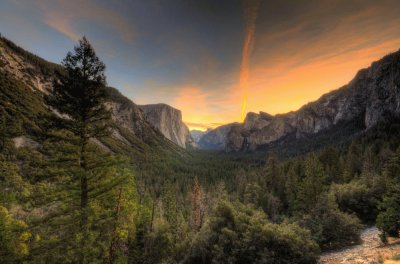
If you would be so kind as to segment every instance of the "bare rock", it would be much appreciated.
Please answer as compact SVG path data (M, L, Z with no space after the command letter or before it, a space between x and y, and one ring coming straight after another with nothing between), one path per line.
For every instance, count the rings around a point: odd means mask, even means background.
M33 140L26 136L20 136L12 139L14 143L15 148L22 148L26 147L34 149L38 147L39 145L39 143Z
M170 106L165 104L150 104L148 105L141 105L138 107L142 110L147 121L151 124L158 130L168 139L180 146L184 148L192 148L196 145L190 133L188 128L182 120L182 115L181 111Z

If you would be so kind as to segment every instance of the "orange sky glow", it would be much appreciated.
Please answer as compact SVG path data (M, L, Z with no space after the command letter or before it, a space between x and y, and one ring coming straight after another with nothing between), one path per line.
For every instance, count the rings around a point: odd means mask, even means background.
M321 4L321 10L310 12L306 18L301 16L296 20L292 21L280 30L273 29L269 32L265 24L260 25L259 20L263 14L246 15L247 9L244 5L244 27L243 50L236 55L241 59L241 64L227 76L221 76L221 80L230 78L236 81L221 92L210 90L200 86L191 88L190 92L186 94L183 89L172 105L182 110L184 119L190 128L203 130L232 122L242 122L246 113L263 111L272 114L284 113L296 110L309 102L316 100L322 95L330 91L337 89L351 81L358 71L363 68L369 67L371 63L400 48L400 34L399 30L400 18L387 6L374 3L355 10L338 17L334 16L330 10L329 2L325 2ZM253 1L253 5L257 5L257 1ZM253 11L258 9L253 7Z
M322 57L292 68L288 70L284 65L273 66L268 63L250 66L251 70L249 77L249 87L247 101L247 112L256 112L263 111L272 114L284 113L295 110L307 103L315 100L325 93L337 89L346 84L354 77L357 71L368 66L385 55L400 49L400 37L369 47L364 47L328 58ZM230 88L230 93L225 95L222 103L236 105L236 109L231 112L223 113L219 116L207 112L207 94L196 87L184 87L174 102L174 106L183 111L183 119L188 125L190 129L206 130L208 128L213 128L222 124L241 121L241 106L243 95L241 86L239 81L236 86Z

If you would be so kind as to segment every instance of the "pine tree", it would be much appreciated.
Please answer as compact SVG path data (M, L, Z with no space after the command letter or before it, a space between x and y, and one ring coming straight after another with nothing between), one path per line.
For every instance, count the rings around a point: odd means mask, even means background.
M266 174L265 178L266 182L265 191L273 192L272 193L273 195L277 197L281 200L283 200L284 192L284 183L283 176L280 169L279 165L279 161L276 155L272 154L274 155L269 156L268 161L267 159Z
M197 176L196 176L194 180L194 184L192 196L192 219L191 217L192 223L192 228L197 231L200 230L201 227L203 223L204 210L203 197L203 193L201 188L199 184Z
M297 201L297 194L299 187L299 177L296 173L295 169L291 166L287 174L287 180L285 184L285 189L286 191L285 195L287 202L289 214L292 214L296 210L298 206Z
M344 167L345 166L343 174L343 179L348 182L349 181L355 177L355 176L360 174L362 170L361 150L359 145L354 141L353 141L350 146L346 158Z
M88 164L88 147L90 138L97 138L102 137L108 134L110 114L106 109L104 104L107 98L106 87L105 65L97 56L94 49L84 36L75 47L73 53L69 51L62 63L66 73L62 74L59 73L54 83L52 92L46 99L47 103L66 118L62 119L65 127L78 137L79 154L78 155L78 165L80 168L80 226L83 237L88 236L88 219L89 187L88 180L91 173ZM85 262L84 257L86 238L82 238L82 253L80 263Z
M326 176L324 172L323 167L321 163L315 154L313 154L305 160L305 177L302 182L300 187L299 194L299 199L304 210L308 210L314 207L317 203L320 195L326 188Z
M383 200L379 206L379 213L377 217L377 227L383 231L382 240L386 240L386 235L397 237L400 236L400 172L400 146L396 152L390 157L385 166L385 169L383 174L386 182L386 187L387 191L383 198Z
M97 56L94 49L84 36L75 47L73 53L69 52L62 63L66 71L66 76L59 74L57 80L55 80L52 93L46 98L49 105L68 118L64 119L67 128L79 137L79 144L80 150L78 163L82 171L80 179L80 204L82 212L81 223L83 229L87 222L86 209L88 205L88 179L87 148L90 138L95 137L101 137L107 134L108 130L108 121L111 115L106 109L104 105L106 98L106 88L105 65Z

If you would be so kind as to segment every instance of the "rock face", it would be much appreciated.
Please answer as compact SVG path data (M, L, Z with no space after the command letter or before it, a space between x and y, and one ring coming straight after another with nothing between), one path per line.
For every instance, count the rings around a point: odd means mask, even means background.
M226 135L219 135L219 139L225 140L225 144L219 142L218 146L228 151L253 151L274 142L278 142L289 136L298 139L324 131L328 131L338 124L362 119L362 129L369 129L387 117L398 117L400 113L400 51L397 51L372 64L369 68L359 71L351 82L335 91L326 94L317 100L304 106L297 111L273 116L266 113L248 113L244 123L239 125L228 125L214 130L226 132Z
M126 129L132 133L140 139L144 139L150 135L148 134L155 134L155 132L151 125L146 120L146 118L139 106L134 103L130 100L124 96L116 89L109 87L109 93L110 101L106 102L106 106L111 112L113 121L120 126ZM125 139L120 135L118 131L113 131L113 137L122 141Z
M157 129L167 138L173 142L184 148L195 148L195 143L191 135L187 126L183 123L181 111L170 106L165 104L150 104L148 105L139 105L140 109L142 110L147 121L151 124Z
M201 137L198 143L199 148L209 150L219 150L224 149L226 145L228 132L232 130L231 129L235 127L240 126L238 123L234 123L230 124L224 125L208 131L208 132Z

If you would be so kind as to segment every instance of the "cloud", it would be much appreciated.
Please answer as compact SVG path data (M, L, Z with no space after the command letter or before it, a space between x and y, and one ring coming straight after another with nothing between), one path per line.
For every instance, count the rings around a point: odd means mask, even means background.
M248 111L255 111L263 110L275 114L293 110L331 90L336 89L350 81L357 71L390 52L397 50L400 46L399 40L400 34L400 18L398 14L400 6L392 1L384 1L384 4L367 0L363 6L358 1L350 2L339 1L334 4L330 1L319 1L316 3L303 7L294 14L289 15L287 20L278 20L282 23L275 23L267 18L278 12L269 6L264 9L257 23L256 41L253 58L251 65L252 73L249 79L249 88ZM287 7L283 5L280 10L287 12Z
M268 67L267 70L263 68L254 69L253 76L253 84L249 98L249 110L256 111L263 110L273 114L286 112L297 109L306 103L317 99L323 94L332 90L337 89L346 84L353 78L358 70L369 66L371 62L379 59L390 52L398 50L400 46L400 37L374 45L360 48L333 56L327 57L322 57L297 66L284 71L279 75L273 76L267 74L272 70Z
M73 27L68 19L58 17L58 15L54 13L48 13L44 18L44 22L49 26L55 29L61 33L65 35L74 41L78 41L81 37L79 34L75 33L75 31Z
M245 120L244 119L246 113L246 109L248 97L249 81L249 74L250 68L249 61L253 46L255 29L256 25L255 25L259 7L261 1L257 0L248 0L243 2L244 4L244 12L245 34L243 42L242 59L240 70L240 86L243 91L243 97L241 113L241 120Z
M44 23L75 41L82 35L86 33L81 29L85 27L84 23L92 23L101 28L117 34L122 40L129 43L133 41L136 35L132 25L125 17L108 7L102 5L94 0L79 1L75 0L64 1L58 0L53 1L47 0L37 0L37 3L43 13L43 19Z

